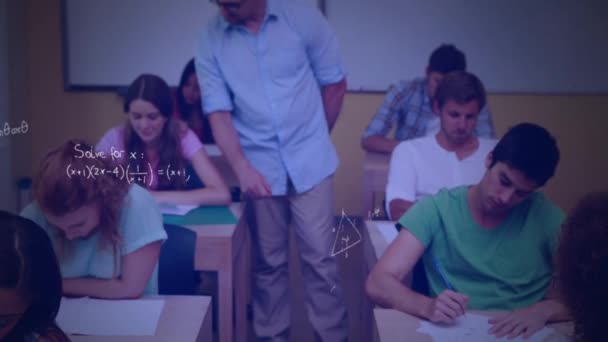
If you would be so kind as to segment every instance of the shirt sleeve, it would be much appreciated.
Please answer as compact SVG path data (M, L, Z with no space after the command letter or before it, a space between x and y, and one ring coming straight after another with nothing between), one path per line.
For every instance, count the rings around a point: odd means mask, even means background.
M127 196L123 209L120 228L122 244L122 255L131 253L146 245L156 241L163 241L167 239L167 235L164 229L163 220L160 210L157 203L149 192L137 185L132 185Z
M397 120L403 98L406 96L401 88L396 85L391 85L386 94L384 101L367 127L364 132L362 138L366 138L375 135L386 137Z
M28 205L21 211L20 216L28 219L34 222L46 232L52 242L54 247L57 247L56 244L59 237L62 233L59 232L58 229L51 226L39 206L36 202L33 202Z
M435 195L428 196L415 203L398 221L402 226L413 234L422 244L426 249L431 243L438 229L441 222L440 214L435 201Z
M477 120L477 125L475 131L478 137L491 138L495 138L495 133L494 126L491 114L487 105L481 110Z
M391 156L386 191L386 202L387 208L390 207L390 203L392 200L399 199L414 202L416 198L416 189L417 177L413 159L413 151L410 147L411 143L410 141L406 141L399 144L394 150ZM399 218L392 218L391 219L396 220Z
M203 144L201 143L199 139L196 135L192 130L188 128L185 134L182 135L181 140L182 153L184 158L190 161L194 155L199 150L203 148Z
M345 71L342 63L339 46L336 35L326 19L322 14L319 9L314 7L307 3L303 3L298 5L293 5L293 12L299 13L290 13L291 19L297 23L297 28L302 36L306 46L306 51L315 77L321 86L337 83L345 78Z
M196 73L201 90L203 113L208 114L218 111L226 111L231 112L233 109L233 104L231 98L231 93L220 68L217 59L215 47L216 42L221 39L223 31L217 27L217 21L212 21L201 35L198 46L195 52L195 65Z

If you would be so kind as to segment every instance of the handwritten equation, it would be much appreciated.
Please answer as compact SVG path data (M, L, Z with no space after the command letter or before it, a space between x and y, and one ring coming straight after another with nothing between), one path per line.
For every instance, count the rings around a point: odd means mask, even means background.
M96 179L97 177L112 176L121 180L125 180L130 184L135 182L143 184L146 184L151 187L154 183L155 175L158 177L166 177L169 181L174 177L185 177L186 183L190 178L185 169L172 169L169 164L165 169L159 169L155 172L151 164L147 162L147 166L139 167L142 165L138 164L133 168L132 168L130 163L125 167L119 164L113 168L106 169L97 167L92 165L85 165L85 169L80 169L72 167L72 164L67 165L66 172L68 178L77 177L83 177L86 179Z
M5 136L16 135L21 134L25 134L29 131L29 126L25 120L22 120L20 126L13 127L12 128L8 122L5 122L3 126L0 130L0 137Z

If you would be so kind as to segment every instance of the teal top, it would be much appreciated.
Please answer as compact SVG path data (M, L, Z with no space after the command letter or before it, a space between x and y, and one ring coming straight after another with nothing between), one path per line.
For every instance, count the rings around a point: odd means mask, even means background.
M491 309L508 310L528 306L543 299L553 274L553 258L557 243L561 224L564 218L563 211L551 203L540 193L534 193L526 200L515 207L503 223L492 229L484 229L474 221L467 202L467 185L448 190L442 190L435 195L424 198L409 209L399 222L406 228L424 245L425 250L422 258L432 297L446 290L446 285L432 260L437 260L454 289L469 296L469 309L487 310Z
M61 271L63 278L96 277L94 278L111 279L114 273L114 261L113 250L109 244L102 246L100 242L101 235L98 230L88 237L67 241L63 253L58 253L59 240L63 240L61 231L50 224L37 204L33 202L23 210L21 215L32 220L42 227L50 237L52 241L59 259ZM117 275L121 274L122 256L129 254L152 242L165 240L167 236L163 225L163 220L157 204L149 192L137 185L132 185L125 197L119 224L119 232L121 240L119 247L120 254L117 261ZM144 292L145 295L158 294L158 264L157 264Z

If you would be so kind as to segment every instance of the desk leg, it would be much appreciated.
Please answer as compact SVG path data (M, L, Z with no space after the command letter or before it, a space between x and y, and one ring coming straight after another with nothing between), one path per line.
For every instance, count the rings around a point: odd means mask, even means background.
M362 313L362 321L366 326L363 331L362 341L368 341L379 342L375 339L376 331L376 325L373 313L374 305L370 299L366 296L364 296L361 307ZM377 260L368 229L365 225L363 231L362 243L364 262L362 266L362 271L364 275L364 279L366 280L374 265L376 264Z
M243 248L239 248L239 254L235 261L237 264L234 268L236 272L234 276L235 284L234 283L235 298L234 302L235 308L235 317L236 341L241 342L247 342L247 285L249 284L248 280L246 256L248 250L247 246L247 241L245 241Z
M363 217L366 218L372 210L372 208L374 205L374 194L372 186L371 173L373 172L366 170L364 170L362 189L362 212L359 214Z
M232 262L228 262L228 267L224 270L220 270L218 273L218 281L219 285L218 294L219 299L218 304L219 332L219 342L232 342L233 338L232 336L233 332L233 295L232 297L233 289L233 271ZM231 256L233 253L226 253Z

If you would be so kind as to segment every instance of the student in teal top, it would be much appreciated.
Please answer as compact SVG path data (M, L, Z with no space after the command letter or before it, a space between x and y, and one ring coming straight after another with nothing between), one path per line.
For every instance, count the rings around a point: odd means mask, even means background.
M49 153L42 162L39 173L34 180L34 202L23 210L22 215L39 224L48 234L52 241L59 260L63 281L63 294L73 296L86 296L111 299L134 298L147 294L157 294L157 265L162 242L166 236L158 206L148 191L136 185L129 185L127 181L112 173L110 156L85 154L80 151L94 151L92 146L83 141L71 140Z
M478 185L445 189L416 203L399 221L404 228L375 266L366 282L366 292L377 303L436 322L452 324L466 309L481 310L511 310L488 320L493 326L489 332L499 337L531 336L548 322L568 319L568 314L552 285L554 254L564 213L536 191L552 177L559 160L559 152L554 139L544 128L533 124L524 123L511 128L486 159L487 171ZM431 298L416 293L402 285L401 280L412 268L421 257L430 286Z

